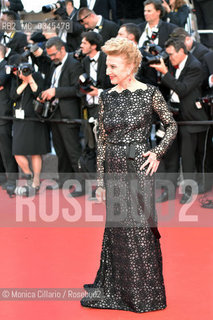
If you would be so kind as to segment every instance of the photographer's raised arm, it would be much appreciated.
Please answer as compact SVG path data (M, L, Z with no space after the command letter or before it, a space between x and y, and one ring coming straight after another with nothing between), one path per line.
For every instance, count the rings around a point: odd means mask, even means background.
M21 95L23 91L24 91L28 84L28 83L23 81L18 87L16 90L17 95Z

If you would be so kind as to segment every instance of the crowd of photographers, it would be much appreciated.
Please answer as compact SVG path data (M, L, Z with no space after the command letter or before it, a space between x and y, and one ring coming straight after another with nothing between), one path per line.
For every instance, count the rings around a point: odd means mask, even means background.
M59 178L56 184L46 187L50 189L62 188L73 174L79 182L78 186L69 186L71 197L77 197L85 194L85 187L80 171L95 171L95 155L97 135L98 98L102 90L110 88L111 84L106 72L106 57L101 50L103 43L113 37L124 37L134 41L141 51L143 60L137 75L139 80L159 87L177 121L207 121L212 119L213 88L212 50L194 39L192 35L186 31L190 9L184 1L146 0L139 6L144 6L143 16L137 16L139 10L132 11L132 16L125 15L125 2L103 1L101 6L96 0L91 8L86 1L80 1L80 8L76 10L72 0L66 0L41 7L44 13L51 12L53 17L45 22L40 29L26 32L21 31L16 11L2 11L1 19L0 48L0 98L1 102L0 119L0 149L2 161L6 175L2 174L1 183L6 179L4 186L10 194L30 195L39 191L42 155L50 151L50 135L58 158L58 168ZM164 185L162 193L157 201L162 202L174 198L180 170L180 157L182 161L181 169L185 179L191 179L196 172L199 193L203 193L212 188L212 182L205 178L204 173L213 172L212 129L209 125L180 126L178 138L163 160L160 170L166 175L166 181L171 180L174 187L174 194L169 193L168 186ZM18 172L18 166L22 169L23 175L27 181L26 186L15 188ZM188 185L181 200L183 204L191 200L192 188ZM81 139L82 130L78 119L89 120L84 127L85 143L83 153ZM156 143L162 138L163 132L160 123L156 117ZM14 116L13 124L7 117ZM51 121L33 121L32 118ZM33 164L29 167L29 155Z

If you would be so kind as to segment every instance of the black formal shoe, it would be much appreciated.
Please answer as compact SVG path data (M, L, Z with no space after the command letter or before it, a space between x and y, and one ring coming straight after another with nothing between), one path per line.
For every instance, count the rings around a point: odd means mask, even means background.
M85 190L77 191L78 190L74 190L69 193L69 197L79 197L85 195Z
M161 194L156 200L157 203L159 203L163 202L168 201L168 191L166 190L164 190Z
M8 195L11 197L14 197L15 195L16 184L7 184L6 190Z
M33 174L28 174L22 173L21 175L21 179L32 180L33 178Z
M213 209L213 201L212 200L208 200L200 206L203 208Z
M62 184L59 184L58 183L51 185L47 185L46 188L48 190L56 190L62 188Z
M58 183L50 185L47 185L46 188L48 190L52 190L63 189L61 188L66 189L70 189L68 190L72 189L73 185L66 185L64 181L64 183L60 182L58 182Z
M96 194L96 189L93 189L92 192L91 196L88 197L88 200L91 201L97 201Z
M188 192L185 192L182 196L180 202L181 204L185 204L191 202L192 198L192 194Z
M11 180L11 182L7 181L6 183L2 184L2 186L1 186L3 190L7 190L8 186L10 189L10 186L16 186L16 182L12 182Z
M181 204L185 204L191 202L192 198L192 187L190 186L186 186L185 191L185 192L182 196L181 200L180 201Z
M175 193L171 193L171 194L167 191L169 190L164 190L161 194L156 200L156 204L157 203L165 202L169 200L174 200L175 198Z

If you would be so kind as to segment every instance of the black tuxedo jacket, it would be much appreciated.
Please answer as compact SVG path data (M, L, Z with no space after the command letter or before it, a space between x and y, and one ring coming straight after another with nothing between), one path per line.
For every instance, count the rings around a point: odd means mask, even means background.
M79 77L83 72L83 70L80 62L73 58L71 54L69 54L62 68L60 77L59 78L58 86L56 89L56 93L55 97L59 99L59 109L61 118L76 119L80 119L80 105L81 101L79 97L77 97L76 86ZM49 86L51 81L52 76L56 66L52 63L49 80Z
M201 43L199 43L195 41L194 40L193 45L191 51L190 51L193 55L194 56L202 63L203 58L205 54L207 54L210 50L205 46Z
M141 18L144 22L144 4L145 0L131 0L133 1L125 0L116 0L117 14L118 19L129 19L133 20L139 18Z
M177 29L177 25L160 20L159 25L159 32L158 36L159 40L158 45L164 48L164 45L167 40L168 40L169 36L176 27ZM147 22L144 22L138 25L141 31L141 35L144 32Z
M119 27L115 22L108 20L104 18L102 18L102 23L99 27L99 32L103 39L103 43L104 43L108 40L113 37L116 37L119 29Z
M112 15L112 20L116 22L117 21L116 6L116 0L96 0L94 5L93 10L96 14L101 15L105 18L108 19L110 19L110 10ZM87 0L80 0L80 7L87 7Z
M67 33L66 42L66 48L68 52L72 52L79 48L80 47L81 39L81 34L84 30L83 26L77 21L77 17L78 11L75 7L74 9L70 16L67 15L66 9L65 7L61 7L53 14L58 14L65 22L68 21L72 21L72 32L68 31ZM35 32L34 34L34 38L36 36ZM46 40L45 38L44 42Z
M205 108L198 109L195 104L197 98L201 97L202 70L202 65L194 56L189 53L185 66L180 75L178 79L175 79L171 72L167 72L162 79L162 83L168 87L176 92L179 97L180 101L180 115L178 120L183 121L197 121L208 120L208 117L204 109ZM195 132L201 132L206 130L206 126L187 126L187 130L192 133Z
M4 60L0 62L0 86L1 86L5 87L1 90L0 91L0 99L1 103L0 108L0 116L12 116L12 107L10 97L10 96L11 76L6 74L6 70L5 67L7 63L6 60ZM0 125L3 125L7 123L9 121L0 119Z
M208 53L204 55L203 59L205 66L206 70L204 71L206 71L206 75L209 76L212 74L213 74L213 51L209 51Z
M117 21L116 6L116 0L105 0L107 1L100 0L96 0L95 3L93 10L94 10L96 14L101 15L106 19L110 20L110 10L112 14L112 20L116 22Z
M8 57L12 56L14 54L20 54L24 52L24 47L27 46L27 38L26 34L16 31L14 34L11 38L9 42L8 42L6 46L12 50L8 56ZM1 34L0 32L0 41L1 41L4 35L3 31Z
M84 30L83 26L77 21L77 16L78 10L76 9L74 9L75 11L74 15L72 19L73 23L73 31L67 33L67 43L68 51L71 52L72 52L79 48L81 43L82 37L81 39L81 34Z
M100 51L100 53L97 64L97 79L99 83L98 87L102 89L104 89L111 88L112 86L110 81L109 76L106 75L106 56L104 52ZM90 59L88 56L83 59L82 63L85 74L86 72L89 76L90 74Z
M213 87L211 88L209 88L209 84L208 79L209 81L209 76L213 74L213 51L209 51L208 53L204 55L203 59L203 63L202 64L204 77L203 88L203 95L213 95Z

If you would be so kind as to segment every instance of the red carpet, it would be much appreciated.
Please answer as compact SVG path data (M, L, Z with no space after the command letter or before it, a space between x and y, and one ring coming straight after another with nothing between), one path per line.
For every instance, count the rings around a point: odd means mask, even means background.
M24 222L16 222L24 205L17 202L17 198L10 199L2 189L0 193L1 215L0 222L2 227L0 231L0 282L2 288L10 288L26 288L26 290L37 291L31 288L55 288L55 292L65 292L60 288L66 288L69 293L75 292L82 293L82 285L93 281L98 267L103 233L103 225L91 222L92 217L104 214L104 206L87 201L87 197L80 197L74 205L78 204L82 207L81 216L77 217L76 212L71 210L71 200L56 191L49 191L34 199L27 199L30 210L31 222L28 221L29 211L26 203L23 211ZM162 237L161 241L164 261L164 273L168 306L166 310L142 314L120 311L88 309L81 307L79 300L67 299L49 301L42 299L35 301L17 301L17 298L5 300L5 292L1 289L0 306L0 320L65 320L69 319L102 320L144 319L159 320L208 320L213 318L213 210L201 208L197 198L185 212L179 211L184 209L177 200L158 205L158 211L164 218L170 215L170 219L165 219L161 224L160 230ZM92 205L93 215L84 216L85 206L87 211ZM62 212L62 208L69 208L69 212ZM196 221L188 221L192 215ZM185 222L179 222L184 216ZM47 205L43 206L46 198ZM167 211L169 207L172 214ZM77 221L71 223L72 219ZM54 211L55 216L51 215Z

